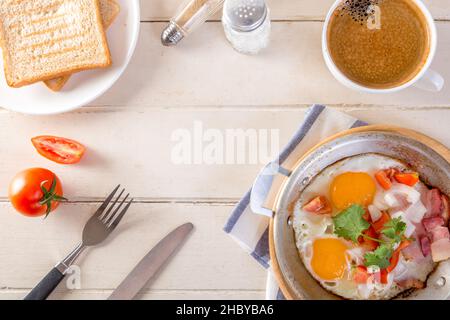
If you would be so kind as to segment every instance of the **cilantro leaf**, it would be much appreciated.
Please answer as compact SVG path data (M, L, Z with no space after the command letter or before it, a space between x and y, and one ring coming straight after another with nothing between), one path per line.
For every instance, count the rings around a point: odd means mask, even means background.
M358 242L358 238L362 235L362 233L370 227L370 224L362 217L365 213L364 208L360 205L353 205L341 212L333 218L334 228L334 232L336 235L348 240L350 240L356 243Z
M387 237L391 239L394 243L401 242L407 227L405 223L400 219L402 218L394 218L387 222L381 232Z
M383 269L387 268L390 264L390 258L391 258L393 254L393 250L391 246L384 244L382 244L375 250L373 252L369 252L364 255L365 260L364 263L366 267L373 266L377 266L381 269Z

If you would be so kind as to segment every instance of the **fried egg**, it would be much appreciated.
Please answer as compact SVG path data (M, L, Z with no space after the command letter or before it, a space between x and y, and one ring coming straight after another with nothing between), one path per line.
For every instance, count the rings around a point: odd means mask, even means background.
M304 190L295 204L293 225L295 233L296 243L300 256L305 266L313 277L327 290L339 296L349 299L389 299L394 297L405 290L393 281L402 271L404 277L407 273L415 275L417 279L426 279L428 275L433 269L433 264L429 259L419 264L401 260L398 267L389 275L387 284L382 284L376 281L369 281L365 284L359 284L354 281L352 276L354 267L363 263L365 252L359 245L339 237L334 232L333 217L353 204L359 204L366 208L374 202L376 198L384 195L384 190L375 180L374 176L377 171L392 168L403 170L409 169L401 162L389 157L376 154L365 154L344 159L328 167L315 177ZM328 214L316 214L307 212L302 209L310 200L320 195L326 196L332 206L332 212ZM417 189L425 187L420 181Z

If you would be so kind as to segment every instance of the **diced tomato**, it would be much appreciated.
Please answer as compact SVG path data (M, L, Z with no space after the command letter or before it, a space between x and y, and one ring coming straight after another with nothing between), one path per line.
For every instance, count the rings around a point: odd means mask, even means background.
M311 213L322 214L327 214L331 213L332 210L330 205L326 197L324 196L317 196L308 202L303 208L303 210L304 210Z
M413 187L419 180L419 174L415 172L411 172L413 173L398 173L394 175L395 180L400 183L403 184Z
M377 181L383 188L383 189L388 190L391 188L392 184L392 183L385 170L381 170L375 173L375 177Z
M382 212L382 216L375 222L372 225L376 233L380 233L384 227L385 224L391 220L390 216L388 213L384 212Z
M385 270L389 273L393 271L397 265L398 264L400 252L397 250L395 250L390 260L390 264Z
M394 180L394 175L400 172L397 168L392 168L384 170L388 178L392 181Z
M366 207L364 215L362 216L363 218L364 219L370 223L371 223L371 218L370 213Z
M379 243L377 241L369 239L362 237L360 237L359 242L363 248L364 247L366 250L370 251L374 251L379 245ZM378 235L372 226L370 228L363 232L363 234L371 238L377 239L378 237Z
M367 268L363 266L359 266L354 269L353 278L356 283L361 284L366 284L369 278L369 275L367 271Z
M409 240L403 240L400 244L397 249L398 250L400 251L404 249L410 245L411 245L412 242Z
M380 282L383 284L387 284L388 282L388 277L389 273L385 270L381 270L380 273Z
M389 273L393 271L397 265L399 261L401 250L402 250L407 247L411 244L411 242L407 240L403 240L398 247L394 252L390 260L390 264L386 269L387 272Z

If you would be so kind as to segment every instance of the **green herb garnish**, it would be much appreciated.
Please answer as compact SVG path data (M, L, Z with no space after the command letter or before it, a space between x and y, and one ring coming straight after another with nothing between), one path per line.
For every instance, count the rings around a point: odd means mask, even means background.
M393 254L393 250L391 245L387 244L381 244L379 247L372 252L369 252L364 255L365 260L364 263L366 267L373 266L377 266L381 269L383 269L387 268L390 264L390 258L391 258Z
M394 252L394 246L405 239L404 234L406 230L406 225L401 218L395 218L388 221L383 227L381 233L384 237L381 239L376 239L369 236L364 233L371 226L369 222L364 219L365 209L360 205L352 205L333 218L334 228L334 233L338 236L357 243L360 238L361 237L381 243L374 251L366 253L364 256L365 260L364 262L365 266L377 266L381 269L387 268L390 264L390 260Z
M394 218L387 222L384 226L381 232L384 235L395 243L403 241L404 233L406 230L406 224L400 219L402 218Z
M359 205L353 205L343 211L333 218L334 228L334 233L339 236L345 239L350 240L357 243L359 237L363 236L363 232L370 227L370 223L363 218L365 211L363 207Z

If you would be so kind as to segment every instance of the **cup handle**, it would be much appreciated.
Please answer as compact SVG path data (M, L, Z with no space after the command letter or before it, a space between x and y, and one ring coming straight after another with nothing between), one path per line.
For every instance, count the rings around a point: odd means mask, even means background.
M428 69L421 79L420 79L413 85L416 87L424 90L433 92L437 92L441 91L444 85L445 81L443 77L437 72L431 69Z

